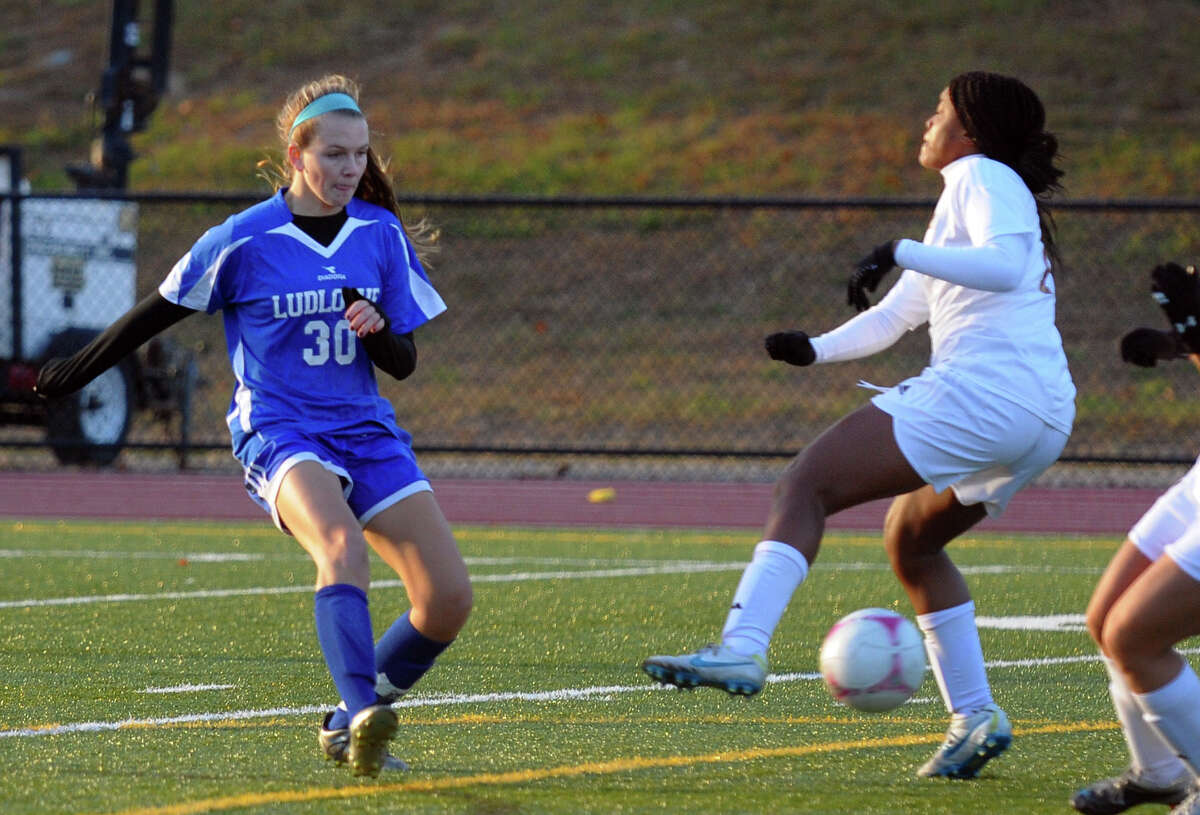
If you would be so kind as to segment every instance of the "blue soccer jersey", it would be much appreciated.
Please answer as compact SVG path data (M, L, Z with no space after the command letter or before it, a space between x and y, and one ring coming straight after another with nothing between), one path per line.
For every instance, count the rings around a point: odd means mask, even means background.
M444 302L430 282L398 220L390 211L355 198L347 206L347 220L330 246L322 246L296 226L281 192L207 231L171 271L158 290L165 299L183 306L212 313L222 310L228 351L236 382L227 419L236 450L244 436L277 423L294 423L314 432L372 422L396 425L392 406L379 395L372 363L344 316L343 286L353 287L381 306L396 334L407 333L445 310Z

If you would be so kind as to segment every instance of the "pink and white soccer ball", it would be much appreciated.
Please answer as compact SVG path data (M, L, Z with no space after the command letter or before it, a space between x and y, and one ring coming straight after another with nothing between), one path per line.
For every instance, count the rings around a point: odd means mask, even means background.
M914 624L901 614L887 609L867 608L850 613L835 623L826 636L821 647L819 661L821 673L830 692L836 700L856 709L873 712L890 710L902 704L912 696L921 684L926 663L922 638Z

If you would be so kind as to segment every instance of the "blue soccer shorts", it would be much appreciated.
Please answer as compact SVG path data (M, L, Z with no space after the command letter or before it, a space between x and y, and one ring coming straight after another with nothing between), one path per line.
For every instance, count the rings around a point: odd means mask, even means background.
M366 526L371 519L387 508L415 493L433 489L418 465L411 447L411 436L401 429L392 430L381 425L368 425L346 430L306 433L292 426L277 426L257 431L247 436L234 454L243 466L245 486L251 498L269 513L278 528L287 531L279 516L276 504L279 488L288 471L302 461L315 461L340 478L345 499L361 525Z

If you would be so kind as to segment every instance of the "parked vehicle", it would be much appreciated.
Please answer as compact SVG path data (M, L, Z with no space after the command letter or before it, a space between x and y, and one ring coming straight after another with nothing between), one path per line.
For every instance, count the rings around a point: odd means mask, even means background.
M104 114L104 125L89 164L66 168L78 187L77 195L31 196L22 175L20 146L0 146L0 424L45 425L46 440L60 462L109 465L124 447L135 410L154 410L160 418L179 416L186 441L191 399L197 380L197 367L189 352L162 338L126 358L72 397L47 401L35 393L36 374L45 359L73 354L134 305L136 295L138 204L123 197L129 162L134 158L128 135L143 128L165 89L173 0L156 0L149 56L143 54L137 0L114 0L109 59L96 99Z

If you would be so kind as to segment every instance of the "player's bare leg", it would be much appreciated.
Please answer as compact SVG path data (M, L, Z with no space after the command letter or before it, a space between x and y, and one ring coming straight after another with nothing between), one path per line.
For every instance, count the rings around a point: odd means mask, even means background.
M396 714L385 704L379 704L375 688L374 646L366 592L369 585L369 566L366 539L344 498L339 477L314 461L301 461L283 476L275 503L280 519L316 564L316 616L318 635L330 672L352 720L344 738L338 731L322 732L320 742L325 755L338 763L348 762L354 775L376 776L390 762L386 746L397 730Z
M1109 565L1089 604L1089 627L1112 666L1114 686L1122 686L1129 698L1133 713L1141 714L1132 724L1149 723L1151 732L1125 733L1133 755L1135 746L1142 755L1123 775L1095 783L1075 794L1071 801L1077 810L1087 813L1114 813L1141 803L1160 803L1174 806L1173 813L1200 813L1200 716L1194 702L1200 694L1200 679L1175 649L1177 642L1200 633L1200 584L1167 555L1151 562L1128 540ZM1160 762L1146 762L1146 754L1159 756ZM1158 739L1144 743L1152 735ZM1143 768L1137 763L1153 763Z
M912 468L895 441L892 417L872 404L867 404L848 415L824 432L790 463L776 484L764 531L764 539L786 542L800 552L811 564L817 556L827 517L849 507L915 490L925 483Z
M983 504L962 505L951 488L938 492L928 484L896 498L890 507L884 525L885 546L891 563L916 612L919 627L924 631L930 663L951 719L946 738L932 758L916 771L922 777L975 778L984 764L1004 751L1011 744L1011 726L1005 713L993 701L987 679L969 589L961 573L945 552L946 545L987 516Z
M789 464L776 486L763 537L739 583L719 643L689 654L652 656L643 661L642 669L659 682L683 688L710 686L738 695L754 695L762 689L767 672L766 652L771 636L795 589L801 584L818 551L827 516L847 507L917 488L924 483L907 462L895 442L891 416L869 403L829 428Z
M369 585L369 566L366 541L358 523L343 497L341 483L337 476L315 461L303 461L290 469L281 482L275 505L283 524L314 561L317 571L315 587L319 589L336 584L350 584L366 592Z
M375 645L375 690L381 702L390 703L402 696L428 670L465 624L472 605L472 591L466 566L458 550L450 528L430 491L419 491L393 504L368 521L363 533L367 542L402 579L412 607L392 623ZM337 761L354 759L352 752L354 723L347 725L344 712L339 710L325 717L318 738L325 755ZM392 756L385 756L383 769L407 769L407 765Z
M962 505L950 488L939 493L927 484L912 492L896 497L890 506L884 522L884 543L894 572L908 595L915 613L924 614L956 606L970 600L969 589L961 573L944 551L948 543L971 528L987 515L983 504Z
M1070 802L1075 809L1088 815L1113 815L1144 803L1151 803L1175 806L1186 797L1192 781L1190 773L1171 748L1146 721L1120 667L1101 650L1110 679L1109 691L1130 755L1130 765L1119 775L1096 781L1072 794ZM1097 645L1101 645L1106 618L1117 601L1153 563L1132 541L1127 539L1113 556L1094 590L1086 612L1087 628Z
M1177 642L1200 633L1200 583L1188 575L1168 556L1163 556L1150 565L1120 597L1106 615L1101 640L1104 650L1126 674L1131 689L1136 693L1149 693L1171 681L1185 662L1174 648Z
M450 528L432 492L425 491L415 493L382 512L370 521L364 531L367 542L402 580L411 604L410 620L428 638L447 642L453 640L465 624L472 607L473 597L469 575Z
M1121 671L1146 720L1179 757L1192 774L1194 782L1200 782L1200 710L1194 702L1200 695L1200 678L1175 648L1177 643L1200 633L1200 583L1167 553L1153 562L1109 609L1101 634L1101 647Z

